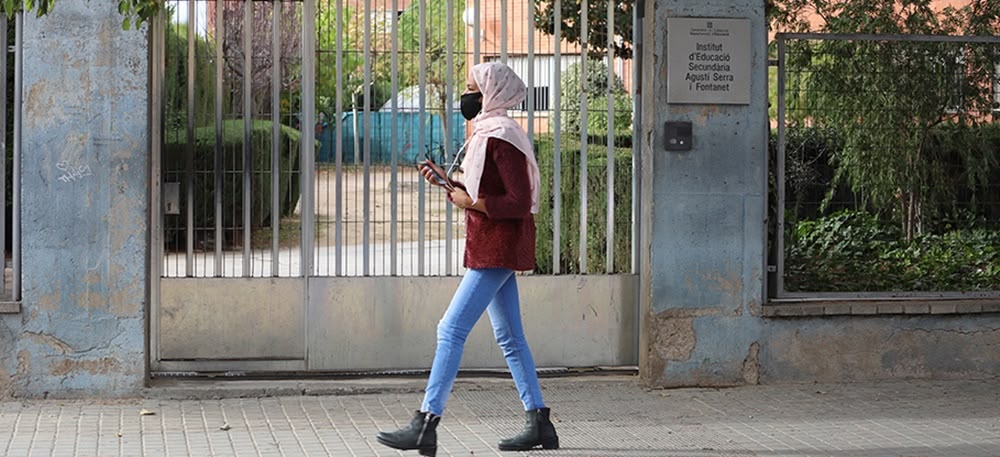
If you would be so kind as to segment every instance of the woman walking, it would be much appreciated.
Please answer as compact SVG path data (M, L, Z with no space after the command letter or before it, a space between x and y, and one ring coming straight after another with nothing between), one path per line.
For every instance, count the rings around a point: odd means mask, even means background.
M506 114L525 99L525 84L507 65L491 62L474 66L467 79L466 90L461 99L461 112L466 119L475 121L474 131L466 144L466 153L462 162L463 182L452 181L441 168L430 162L421 162L418 166L425 179L448 190L448 200L466 212L465 274L437 328L437 346L423 402L408 426L393 432L379 432L376 439L385 446L405 450L418 450L421 455L434 457L437 448L436 430L458 371L466 338L485 310L488 314L498 343L502 350L526 412L526 423L519 435L498 442L499 450L526 450L539 446L549 450L559 448L559 441L542 396L533 359L523 332L515 271L532 270L535 266L535 228L533 216L539 209L539 172L531 142L522 128Z

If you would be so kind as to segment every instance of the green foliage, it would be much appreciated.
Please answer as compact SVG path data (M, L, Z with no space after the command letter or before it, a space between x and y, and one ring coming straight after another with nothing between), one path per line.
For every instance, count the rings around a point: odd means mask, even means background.
M162 2L155 0L118 0L118 11L123 17L121 27L126 30L139 27L152 19L163 9ZM50 13L56 4L55 0L3 0L0 4L0 9L7 14L8 19L13 19L17 12L34 12L38 18Z
M336 99L338 83L336 51L338 40L342 50L340 58L342 69L340 77L342 106L349 107L353 102L353 94L357 88L363 84L363 55L356 51L361 48L363 33L355 22L350 20L356 16L354 11L348 4L339 9L331 2L320 3L316 19L317 40L316 69L317 77L315 82L316 86L317 109L328 114L336 112Z
M165 41L166 52L164 79L164 103L166 130L180 129L186 126L188 109L187 104L188 79L187 66L189 47L187 32L187 24L172 24L166 32ZM194 112L194 126L204 126L213 122L215 96L214 83L214 67L209 65L195 65L195 77L192 83L194 90L194 106L189 108ZM201 36L196 36L194 46L196 62L214 55L214 46ZM225 96L232 97L228 92Z
M595 3L588 3L587 18L587 43L588 55L594 59L606 56L608 45L608 5L613 7L612 49L615 57L628 59L632 58L633 11L635 1L623 1L625 2ZM582 2L578 0L561 0L560 5L560 36L571 44L581 44L581 32ZM555 35L555 2L548 0L533 0L535 4L534 26L537 30L550 36Z
M119 12L123 17L122 28L128 30L131 28L138 28L143 24L153 19L160 11L163 7L163 3L158 0L118 0L118 7ZM41 0L44 4L51 5L55 0ZM41 6L39 8L39 15L43 14ZM28 4L32 0L27 0L24 4Z
M906 240L919 234L943 196L937 190L948 184L932 148L927 147L937 126L944 124L972 126L987 120L992 104L993 73L1000 60L1000 46L964 43L870 40L802 40L789 42L787 63L790 118L793 123L819 125L836 130L844 145L832 160L836 170L834 186L844 181L863 199L863 205L892 214ZM814 7L824 21L820 31L841 33L960 35L996 26L1000 9L979 1L965 8L934 11L929 0L867 1L793 0L775 3L783 6L782 14L772 11L772 23L784 23L792 29L808 27L800 18ZM974 145L970 142L955 149L963 154ZM963 157L961 162L976 162L977 157Z
M632 129L632 100L626 91L622 81L616 74L610 86L608 80L609 68L601 60L588 60L586 67L587 76L586 83L588 113L587 114L587 134L590 142L600 144L606 142L609 125L608 96L609 92L613 93L614 107L613 115L614 125L614 135L616 139L626 140L630 144ZM562 130L571 133L579 133L581 129L581 63L573 63L561 74Z
M580 246L580 149L578 140L565 139L560 152L561 164L560 184L561 208L559 223L561 240L560 253L560 273L604 273L606 265L607 198L607 148L589 147L588 151L587 258L587 271L581 271L579 262ZM537 234L536 249L536 272L543 274L553 273L553 245L554 171L555 145L550 135L536 135L535 145L541 176L541 209L535 216ZM614 246L613 272L629 272L631 267L631 244L632 150L628 148L615 148L614 171Z
M429 0L425 3L415 2L399 17L400 45L403 51L410 57L400 59L399 82L400 88L419 84L419 78L421 67L425 73L425 85L429 99L427 103L431 109L440 113L464 90L467 73L465 47L465 27L460 14L465 8L465 0L452 0L451 13L449 17L448 0ZM420 50L420 4L425 4L424 50L425 56L424 67L416 56ZM450 87L452 99L448 101L448 91ZM448 31L450 24L452 35L449 40Z
M786 237L785 284L788 291L832 292L841 291L861 292L868 291L971 291L1000 289L1000 231L990 230L966 223L964 228L950 230L940 235L921 235L908 242L900 238L899 228L879 221L875 216L859 211L843 211L823 218L799 222Z
M214 173L195 173L192 187L195 195L194 222L197 237L207 237L215 225L215 200L211 196L221 192L223 204L224 245L228 247L242 243L243 207L243 155L244 125L242 120L224 121L222 128L222 147L217 151L222 157L223 188L216 189ZM252 172L251 185L252 196L251 229L263 227L271 221L271 159L272 125L271 121L253 121L251 133ZM299 197L299 148L300 132L282 124L278 141L280 146L279 203L282 217L292 214ZM184 130L168 130L166 134L162 160L164 182L182 182L181 195L185 195L186 134ZM192 170L215 170L216 132L214 126L196 128L194 132ZM182 246L186 219L182 216L166 216L165 222L167 237L176 236L176 240L167 240L167 246ZM186 214L182 199L181 215ZM199 242L211 243L211 239L203 239Z

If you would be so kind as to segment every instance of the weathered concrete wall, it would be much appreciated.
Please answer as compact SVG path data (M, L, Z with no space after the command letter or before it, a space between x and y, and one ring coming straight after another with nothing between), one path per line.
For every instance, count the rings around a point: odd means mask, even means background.
M52 14L43 18L26 15L24 33L22 195L23 302L21 315L5 316L0 327L0 381L6 393L20 396L129 395L142 387L144 376L144 310L146 278L148 151L147 116L147 44L145 31L123 31L116 1L63 0L57 4Z
M641 274L642 326L640 344L640 374L647 383L660 386L729 385L764 382L843 381L912 378L992 378L1000 374L1000 314L897 316L854 316L802 318L768 318L760 316L764 297L767 114L766 29L763 0L650 0L646 3L644 25L643 72L643 232L644 248ZM752 26L751 104L747 105L672 105L667 102L667 67L686 63L666 61L667 17L750 18ZM694 146L692 151L669 152L664 149L664 121L692 120L694 128Z
M907 378L936 379L985 379L1000 376L1000 315L973 315L882 316L874 317L853 316L814 318L772 319L767 321L767 332L760 349L759 364L761 382L800 382L822 381L843 382Z
M653 385L705 385L742 383L754 373L744 373L744 359L758 351L762 328L758 315L762 294L765 201L766 113L766 27L762 0L662 0L646 2L644 35L644 134L643 219L648 251L644 252L643 311L642 377ZM750 105L667 104L667 69L670 64L687 65L683 62L668 62L666 57L667 17L750 18L752 40ZM664 150L664 121L692 121L693 125L693 150L677 152Z

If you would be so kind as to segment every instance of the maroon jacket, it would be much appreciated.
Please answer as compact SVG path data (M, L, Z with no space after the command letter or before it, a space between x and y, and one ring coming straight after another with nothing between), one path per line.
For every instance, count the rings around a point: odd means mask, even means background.
M464 260L465 267L470 269L493 268L506 268L519 271L535 269L535 224L531 211L532 201L530 181L525 154L508 142L497 138L490 138L487 143L484 167L479 189L479 198L485 198L488 215L474 210L466 210L466 240Z

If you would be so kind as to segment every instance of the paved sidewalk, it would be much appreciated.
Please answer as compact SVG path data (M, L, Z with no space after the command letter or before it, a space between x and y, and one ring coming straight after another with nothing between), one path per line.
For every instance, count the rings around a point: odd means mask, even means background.
M893 382L876 384L755 386L726 389L646 390L631 377L543 378L547 403L552 406L562 450L499 453L494 444L498 438L517 433L524 419L511 381L492 379L460 379L439 430L439 456L629 456L633 457L802 456L1000 456L1000 382ZM400 453L377 444L373 437L379 429L394 429L406 423L422 397L415 387L419 380L379 387L379 379L328 390L332 394L213 399L208 389L223 386L223 396L241 393L221 383L202 385L200 399L168 399L171 395L190 396L182 389L152 390L151 395L161 397L129 400L69 400L9 401L0 403L0 451L5 456L417 456L416 452ZM304 388L297 392L320 392Z

